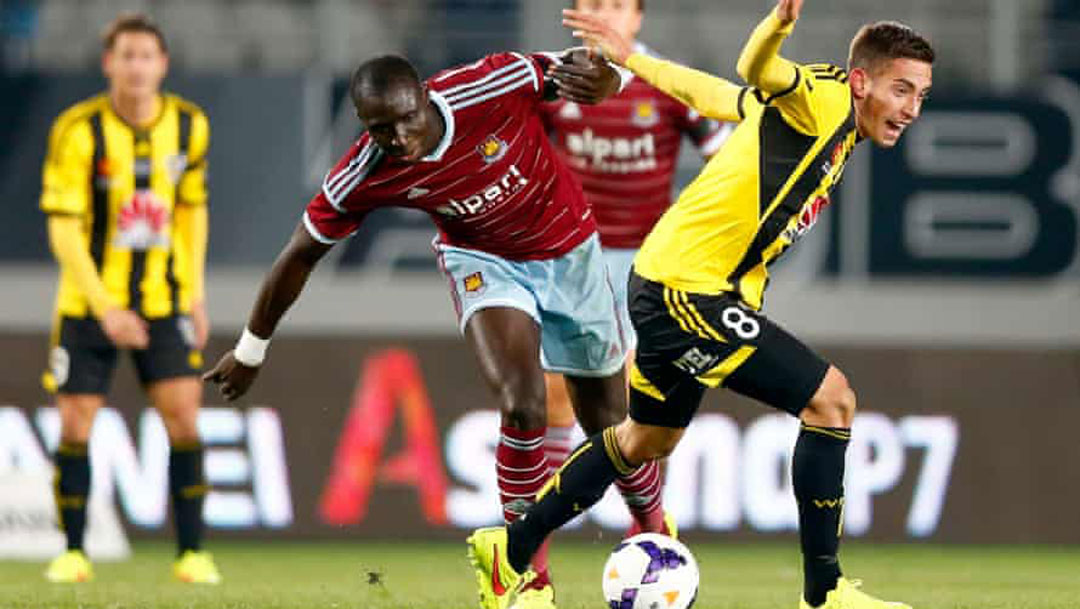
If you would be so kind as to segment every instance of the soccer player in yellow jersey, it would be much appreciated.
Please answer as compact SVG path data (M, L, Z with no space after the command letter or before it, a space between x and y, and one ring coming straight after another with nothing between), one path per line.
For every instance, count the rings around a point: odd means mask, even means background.
M177 96L160 92L168 66L166 44L160 29L143 14L121 15L106 29L102 64L109 90L64 110L52 126L44 168L41 207L47 216L50 245L61 269L49 365L43 380L47 389L55 393L61 419L61 436L57 454L57 506L68 549L50 564L45 577L54 582L88 581L94 574L82 548L92 471L87 448L94 416L103 404L120 349L131 351L140 380L164 422L170 444L169 481L180 552L172 570L180 581L217 583L221 577L209 554L201 550L203 500L207 490L203 474L203 452L196 423L202 390L197 374L209 329L204 303L203 271L208 230L205 177L209 132L207 117L197 106Z
M535 549L550 532L599 499L616 475L673 451L708 387L723 386L799 417L802 423L792 467L805 576L800 608L877 609L908 607L871 597L841 575L837 554L842 525L844 459L857 402L842 372L760 313L769 264L815 223L857 142L867 139L882 147L892 147L909 124L917 118L930 87L934 53L928 41L908 27L889 21L863 26L851 43L847 70L827 64L801 65L780 57L779 50L799 15L803 0L782 0L754 31L737 62L745 87L633 51L630 42L599 20L582 12L566 11L564 23L614 61L711 118L741 121L729 139L655 226L635 259L628 307L640 343L631 371L630 418L589 439L574 452L527 514L508 527L480 529L468 539L484 606L501 609L514 594Z

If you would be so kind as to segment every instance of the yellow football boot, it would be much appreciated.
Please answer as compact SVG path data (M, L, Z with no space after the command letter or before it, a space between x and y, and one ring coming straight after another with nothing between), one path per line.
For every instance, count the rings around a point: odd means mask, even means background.
M554 598L554 588L550 582L536 588L536 584L530 585L526 585L518 594L510 609L556 609Z
M82 550L68 550L51 561L45 573L46 580L55 583L73 583L88 582L93 580L93 570L90 562Z
M203 551L186 550L173 564L173 577L179 581L187 583L210 584L219 584L222 580L220 573L210 553Z
M842 577L838 580L836 588L828 592L825 603L816 608L812 608L804 599L800 599L799 609L912 609L909 605L903 603L884 601L871 596L858 589L861 585L861 580L849 580Z
M659 533L670 537L677 540L678 538L678 526L673 516L665 510L663 514L663 528ZM625 539L644 532L645 532L639 523L635 519L631 524L625 535Z
M478 528L467 540L469 560L475 569L481 609L508 609L516 596L524 577L512 568L506 557L507 531L505 527Z
M678 540L678 526L673 516L665 510L664 515L664 522L666 530L662 532L673 539Z

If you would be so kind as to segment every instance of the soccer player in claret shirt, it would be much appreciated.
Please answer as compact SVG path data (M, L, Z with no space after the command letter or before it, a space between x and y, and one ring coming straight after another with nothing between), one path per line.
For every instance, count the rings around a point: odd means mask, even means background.
M625 417L624 337L615 315L613 297L602 261L594 218L575 179L553 150L540 119L540 103L556 94L579 103L593 103L617 91L623 78L600 57L578 50L564 55L501 53L438 74L423 82L405 59L384 55L361 64L349 86L358 116L367 129L326 177L320 192L310 201L293 235L264 282L241 340L205 378L220 384L224 396L233 400L247 390L260 368L267 343L280 318L299 295L311 270L332 245L354 233L370 210L389 205L421 209L431 216L440 231L435 243L439 263L448 278L460 328L501 408L502 424L496 458L503 513L508 523L525 510L550 474L543 447L546 421L543 368L565 374L575 396L574 407L583 427L595 433Z
M531 557L547 535L600 498L615 477L672 452L708 388L721 385L796 416L802 420L792 467L805 579L799 607L878 609L907 607L870 597L842 575L837 554L842 525L844 459L857 400L842 372L760 313L767 276L766 266L813 226L855 145L865 139L890 148L918 115L930 88L934 53L928 42L909 27L893 22L879 22L862 27L850 45L848 71L828 64L800 65L778 56L780 47L799 15L802 0L782 0L753 32L738 61L738 73L751 85L745 87L633 51L629 41L599 19L580 12L568 11L564 23L610 58L661 89L670 92L707 117L741 121L727 142L658 222L635 258L630 290L630 313L639 341L631 376L630 417L581 444L524 516L505 528L479 529L470 538L470 551L477 559L481 594L491 609L507 605Z
M202 390L198 375L209 328L204 306L203 273L207 239L207 221L205 177L210 128L205 114L195 104L159 89L169 66L165 40L159 28L145 15L131 14L118 17L105 32L103 63L109 91L72 106L54 121L44 165L41 208L48 216L49 243L61 268L57 307L45 387L56 395L62 432L56 458L58 514L67 539L67 551L50 563L45 577L54 582L88 581L94 574L82 548L92 468L87 448L94 417L104 403L120 349L131 350L139 379L162 418L170 444L168 476L180 553L173 567L175 577L185 582L216 583L222 579L210 555L201 549L203 503L207 491L197 420Z

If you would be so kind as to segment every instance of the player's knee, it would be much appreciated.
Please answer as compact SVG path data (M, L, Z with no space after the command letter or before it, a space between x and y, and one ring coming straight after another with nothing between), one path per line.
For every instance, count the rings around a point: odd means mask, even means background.
M640 432L640 428L632 426L624 428L625 432L619 434L619 447L625 459L630 463L636 466L652 460L665 458L671 454L678 443L679 435L674 433L670 435Z
M545 426L547 418L544 383L542 379L532 379L525 376L515 375L502 379L499 385L499 395L501 416L503 425L517 429L537 429Z
M636 466L652 460L662 459L668 457L673 451L675 447L675 443L658 442L655 441L651 442L644 442L632 443L626 450L624 456L628 462Z
M852 424L857 406L857 396L844 375L835 368L830 368L821 386L804 411L802 418L807 423L821 426L850 428Z
M612 425L616 425L627 417L627 406L625 396L614 396L614 395L603 401L599 410L598 414L601 420L600 425L601 429Z
M90 437L94 419L99 406L96 400L88 399L83 396L72 396L60 398L61 428L61 441L70 444L87 444Z
M586 434L591 436L610 426L616 425L626 417L626 409L624 404L614 401L598 400L588 408L582 409L581 416L579 422Z
M192 409L192 412L183 411L185 412L162 413L162 418L168 437L170 445L188 445L200 442L197 424L197 409Z

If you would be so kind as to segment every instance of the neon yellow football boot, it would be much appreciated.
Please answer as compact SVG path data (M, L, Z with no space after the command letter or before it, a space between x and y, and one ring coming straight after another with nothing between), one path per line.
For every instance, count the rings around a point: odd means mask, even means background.
M93 580L93 570L90 562L82 550L68 550L51 561L45 573L46 580L55 583L73 583L88 582Z
M665 510L664 514L665 534L674 539L678 540L678 526L673 516Z
M179 581L187 583L210 584L218 584L223 580L210 552L187 550L173 563L173 577Z
M836 588L828 592L825 603L815 609L913 609L905 603L884 601L871 596L858 589L861 585L861 580L850 580L842 577L838 580ZM799 609L814 609L804 599L800 599Z
M510 609L555 609L554 592L553 585L549 582L540 585L539 581L526 585L518 594Z
M525 578L513 569L506 557L507 531L505 527L478 528L467 540L469 559L475 570L479 593L480 609L507 609L515 599L519 588Z
M678 526L673 516L665 510L663 514L663 528L659 533L670 537L673 539L678 539ZM625 535L625 539L644 532L641 526L637 521L633 521L630 526Z

